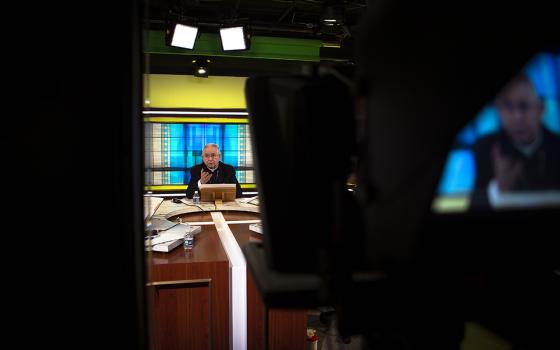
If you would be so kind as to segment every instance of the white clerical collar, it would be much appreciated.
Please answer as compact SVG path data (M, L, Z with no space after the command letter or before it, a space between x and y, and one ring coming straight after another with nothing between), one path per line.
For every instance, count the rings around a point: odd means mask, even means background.
M542 142L542 133L543 132L539 131L536 138L534 142L528 145L524 145L514 144L515 148L527 157L531 157L540 146Z
M212 173L218 169L219 165L218 163L218 166L217 166L214 168L213 169L209 168L207 169L210 170Z

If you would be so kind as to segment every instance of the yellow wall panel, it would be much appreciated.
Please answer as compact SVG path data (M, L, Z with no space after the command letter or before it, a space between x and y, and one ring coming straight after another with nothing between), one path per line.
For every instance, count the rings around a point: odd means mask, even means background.
M144 74L144 103L145 107L158 108L188 108L231 109L245 109L246 105L244 89L246 77L209 76L208 78L203 78L186 75Z

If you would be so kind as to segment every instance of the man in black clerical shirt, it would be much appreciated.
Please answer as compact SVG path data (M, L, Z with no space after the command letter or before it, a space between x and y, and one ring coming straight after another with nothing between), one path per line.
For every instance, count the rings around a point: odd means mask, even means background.
M520 191L560 191L560 137L546 129L542 123L544 105L527 76L521 74L512 80L496 98L496 107L499 114L502 127L500 131L485 137L478 141L474 148L476 167L476 181L472 199L471 208L488 208L502 193L514 193Z
M203 163L193 166L190 170L191 176L186 193L186 198L192 198L195 190L199 190L199 184L227 184L232 183L236 184L236 197L241 197L242 193L240 185L236 177L235 170L233 166L224 163L220 161L221 154L218 145L213 143L210 143L205 145L202 151L202 155Z

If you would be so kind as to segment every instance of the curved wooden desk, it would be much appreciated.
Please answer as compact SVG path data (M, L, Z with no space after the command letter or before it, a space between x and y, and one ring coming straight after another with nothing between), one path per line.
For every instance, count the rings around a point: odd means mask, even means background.
M149 293L153 302L152 337L154 349L230 349L232 321L230 298L231 272L230 261L223 247L210 212L202 212L199 208L185 205L166 200L160 206L154 216L164 217L171 221L175 221L180 217L185 222L201 224L202 231L196 235L194 249L188 252L179 247L168 253L146 252ZM267 309L254 283L251 273L246 272L246 343L248 349L305 349L306 345L307 310ZM235 207L234 203L222 206L221 211L239 247L261 241L261 235L249 230L249 223L234 223L259 220L258 207L250 205Z

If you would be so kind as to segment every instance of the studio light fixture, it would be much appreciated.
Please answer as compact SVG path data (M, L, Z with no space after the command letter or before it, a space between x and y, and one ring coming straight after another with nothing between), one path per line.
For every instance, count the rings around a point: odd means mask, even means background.
M247 33L246 29L242 26L238 26L234 27L228 27L220 29L220 37L223 51L235 51L248 50L250 45L249 35Z
M322 24L326 26L336 26L344 24L344 7L339 4L327 4L324 8L321 17Z
M168 40L168 45L188 49L193 49L195 44L196 39L198 34L198 27L182 23L173 23L167 32Z
M206 58L198 58L192 61L193 65L194 71L193 75L197 77L202 77L207 78L209 75L209 66L210 60Z

